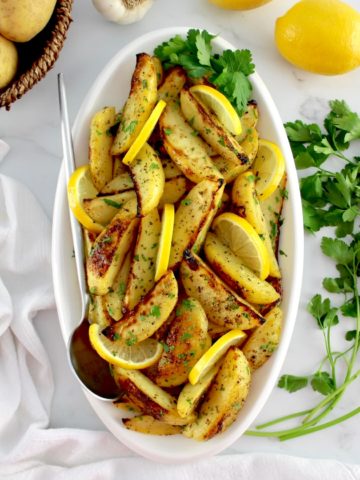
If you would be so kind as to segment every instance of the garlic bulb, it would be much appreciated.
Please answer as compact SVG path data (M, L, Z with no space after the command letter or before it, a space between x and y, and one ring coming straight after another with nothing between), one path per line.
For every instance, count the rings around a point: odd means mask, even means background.
M141 20L153 4L154 0L92 0L95 7L103 16L109 20L119 24L129 24Z

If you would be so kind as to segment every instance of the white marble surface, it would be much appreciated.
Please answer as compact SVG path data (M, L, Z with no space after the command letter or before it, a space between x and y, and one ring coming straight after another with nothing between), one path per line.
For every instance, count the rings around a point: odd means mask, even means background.
M87 91L102 68L121 47L142 34L161 27L183 25L204 28L220 34L240 48L245 47L252 50L258 71L269 88L284 121L300 118L310 121L317 121L323 118L329 99L342 98L360 113L360 70L338 77L318 76L295 69L279 57L273 41L274 20L293 4L295 0L275 0L260 9L242 13L222 11L208 4L206 0L158 0L142 22L124 27L109 23L96 12L90 1L78 0L73 11L73 20L66 43L58 61L48 76L21 100L14 104L10 112L0 111L0 137L10 145L11 151L0 166L0 173L9 175L25 183L38 198L51 219L56 183L61 160L61 147L56 85L56 73L64 72L67 84L70 116L74 118ZM96 429L103 428L91 409L68 368L56 313L39 314L36 324L50 357L54 370L56 389L51 418L51 427L74 427ZM323 354L321 333L306 312L305 305L314 292L321 291L320 284L323 276L332 274L332 268L319 253L319 237L307 237L305 247L305 268L301 303L294 335L283 372L297 374L311 373ZM360 463L360 415L332 429L283 443L277 440L243 437L224 453L257 451L282 453L315 458L331 458L353 463ZM318 399L317 395L307 390L291 395L276 388L258 419L258 424L279 415L310 407ZM358 405L359 391L358 384L346 396L338 411L339 416ZM349 4L359 8L358 0L348 0ZM338 326L339 333L348 330Z

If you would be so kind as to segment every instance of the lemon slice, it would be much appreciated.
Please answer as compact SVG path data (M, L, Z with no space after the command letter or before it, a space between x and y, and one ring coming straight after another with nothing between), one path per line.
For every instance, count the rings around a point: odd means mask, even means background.
M99 233L105 228L102 225L93 221L89 215L85 211L83 207L83 200L95 198L97 196L98 192L93 183L91 178L89 166L85 164L85 166L80 167L74 171L69 180L67 187L68 200L70 208L76 218L87 230Z
M235 329L228 332L221 337L204 353L191 370L188 377L190 383L194 385L207 374L207 373L227 351L230 347L238 344L246 338L246 333L239 329Z
M166 102L160 99L140 131L139 135L136 138L125 155L123 159L123 163L127 165L131 164L134 160L136 156L149 138L157 123L163 111L166 106Z
M195 85L189 89L193 93L207 106L213 110L221 124L234 135L239 135L242 131L241 121L236 111L226 96L214 88L207 85Z
M170 255L173 232L174 224L174 216L175 218L174 205L172 204L165 204L163 209L161 231L157 256L156 260L155 277L156 282L161 278L168 268Z
M126 369L134 369L136 370L146 368L152 365L158 361L162 353L163 349L162 345L154 339L149 338L133 345L128 345L122 341L116 340L112 341L102 334L100 325L95 323L90 325L89 330L89 338L92 346L99 356L111 364L119 366Z
M285 171L285 161L280 149L276 144L260 138L258 152L251 168L256 176L256 190L260 200L264 200L270 196L276 189L280 183Z
M233 213L227 212L218 216L213 222L212 227L219 239L232 250L234 254L240 258L243 264L251 269L263 280L269 275L270 263L268 254L264 243L250 223L246 220Z

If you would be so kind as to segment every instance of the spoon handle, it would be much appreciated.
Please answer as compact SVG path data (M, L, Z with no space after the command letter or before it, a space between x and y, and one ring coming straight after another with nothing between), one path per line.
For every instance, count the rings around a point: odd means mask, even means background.
M67 104L65 86L63 74L59 72L58 77L58 88L61 125L62 142L63 150L66 181L68 183L71 175L75 169L75 163L73 146L70 127ZM83 243L82 230L80 225L73 214L70 209L70 220L73 242L76 267L82 302L82 312L81 319L85 318L87 312L87 308L89 300L89 296L87 292L84 263L84 247Z

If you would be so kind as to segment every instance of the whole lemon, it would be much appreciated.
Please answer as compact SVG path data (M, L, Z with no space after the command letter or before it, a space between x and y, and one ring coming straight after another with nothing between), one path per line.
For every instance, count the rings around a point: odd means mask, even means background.
M261 6L265 4L270 2L272 0L209 0L210 2L211 3L215 5L225 9L240 10L244 10L253 9Z
M296 4L283 16L277 19L275 30L275 39L277 47L284 58L296 66L312 72L328 75L342 74L360 66L360 13L345 3L339 0L302 0Z
M0 35L0 89L5 87L9 84L16 74L18 62L18 55L17 50L15 46L12 42Z

